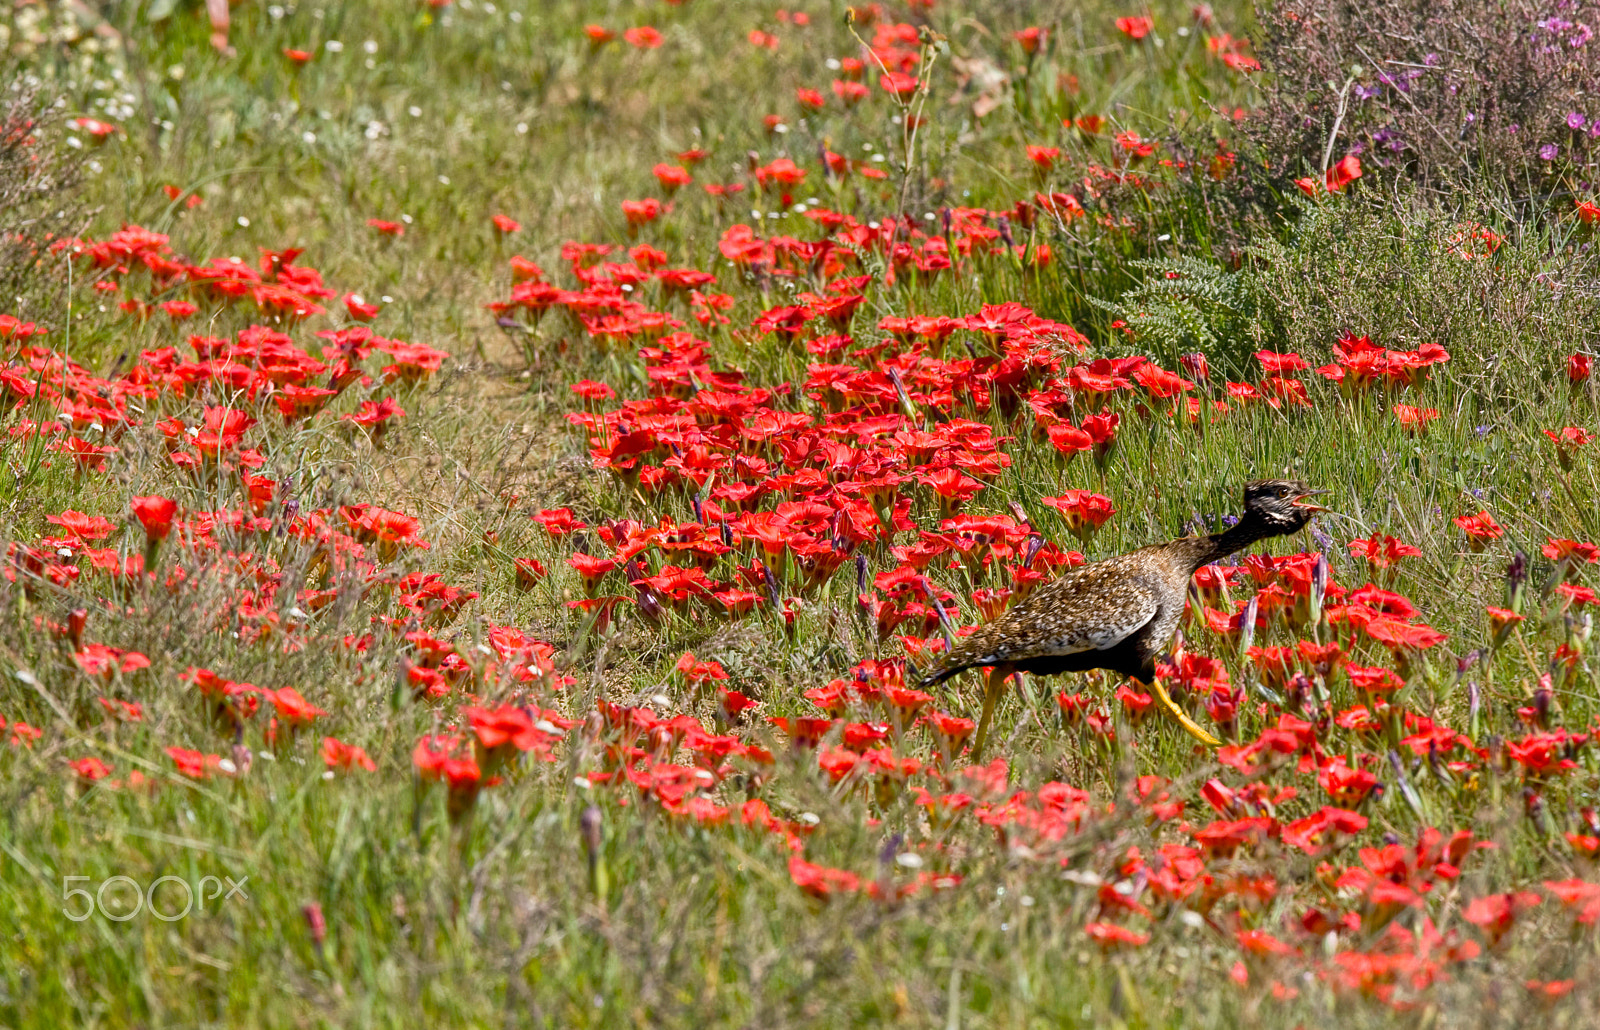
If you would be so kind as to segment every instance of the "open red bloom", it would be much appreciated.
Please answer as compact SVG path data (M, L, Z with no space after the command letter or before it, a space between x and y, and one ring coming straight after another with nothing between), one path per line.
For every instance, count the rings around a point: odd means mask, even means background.
M672 165L664 163L657 163L652 171L663 191L670 194L682 187L690 184L692 177L688 170L678 165Z
M1147 16L1128 16L1116 19L1116 26L1124 35L1133 40L1142 40L1154 29L1153 19Z
M1013 39L1017 42L1024 52L1031 55L1037 51L1046 36L1045 30L1035 26L1013 32Z
M1501 538L1504 533L1503 528L1497 524L1485 509L1475 515L1454 517L1453 522L1476 543Z
M1140 947L1148 943L1150 939L1150 935L1139 933L1122 925L1103 922L1091 922L1085 925L1085 933L1103 949L1108 951L1121 948Z
M655 221L660 215L663 209L661 202L654 198L646 198L641 200L625 200L621 202L620 207L629 225L635 227Z
M1562 429L1558 432L1550 430L1541 431L1561 450L1570 453L1578 448L1586 445L1593 439L1592 435L1582 428L1569 426Z
M1326 174L1324 184L1329 193L1339 192L1351 182L1362 176L1363 172L1359 158L1353 154L1348 154L1329 169Z
M221 760L220 756L215 754L205 754L199 751L173 746L165 749L176 765L179 773L190 779L205 780L210 772L218 770Z
M261 692L272 701L279 717L292 727L296 728L311 725L317 718L330 713L311 704L294 687L287 687L274 691Z
M1530 891L1523 891L1491 895L1475 899L1467 904L1463 911L1463 918L1481 928L1492 945L1498 942L1512 927L1517 917L1523 912L1540 904L1542 900L1540 896Z
M1428 408L1396 403L1392 409L1403 428L1414 434L1422 432L1429 422L1436 420L1441 416L1437 408Z
M1048 172L1060 156L1060 148L1032 145L1028 145L1026 149L1028 158L1040 172Z
M914 76L901 72L889 72L880 76L879 83L883 90L902 101L908 101L913 97L921 86L920 81Z
M332 770L349 772L359 768L369 772L376 771L376 765L363 748L347 744L329 736L322 739L322 754L326 767Z
M656 29L650 26L641 26L628 29L623 34L624 41L638 49L652 49L660 47L664 41L663 35Z
M852 893L860 890L860 878L849 871L826 867L807 862L798 855L791 855L788 865L790 876L795 885L807 894L824 902L837 893Z
M1375 530L1369 538L1351 541L1348 546L1352 557L1365 557L1374 569L1384 569L1397 562L1402 558L1421 555L1421 550L1413 545L1407 544L1394 537Z
M1552 537L1547 539L1547 543L1541 549L1542 554L1553 561L1566 561L1571 564L1600 562L1600 548L1592 543Z
M1059 496L1041 498L1044 504L1059 511L1067 523L1069 530L1080 537L1086 536L1100 528L1116 511L1109 497L1086 490L1071 489Z
M163 540L170 534L178 508L176 500L157 495L131 498L130 505L132 511L141 524L148 538L152 540Z

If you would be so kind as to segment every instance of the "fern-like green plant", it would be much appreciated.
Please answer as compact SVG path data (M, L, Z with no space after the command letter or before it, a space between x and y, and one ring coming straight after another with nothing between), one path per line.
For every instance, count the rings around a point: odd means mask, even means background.
M1215 360L1243 365L1251 352L1259 347L1265 334L1260 322L1257 292L1248 271L1231 271L1192 257L1184 256L1166 259L1146 259L1132 262L1144 275L1143 281L1113 301L1090 297L1088 302L1118 318L1144 347L1169 366L1183 353L1202 349Z

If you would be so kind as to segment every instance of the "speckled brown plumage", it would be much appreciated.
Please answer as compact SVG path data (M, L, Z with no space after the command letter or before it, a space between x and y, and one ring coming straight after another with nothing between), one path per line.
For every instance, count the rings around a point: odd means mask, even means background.
M1297 481L1254 481L1245 487L1245 514L1235 526L1223 533L1186 537L1073 569L964 639L920 680L923 686L934 685L968 668L994 666L1002 679L1012 670L1047 675L1105 669L1151 684L1157 659L1169 643L1183 610L1189 582L1196 570L1265 538L1298 531L1319 507L1304 500L1316 491ZM993 703L986 701L985 717Z

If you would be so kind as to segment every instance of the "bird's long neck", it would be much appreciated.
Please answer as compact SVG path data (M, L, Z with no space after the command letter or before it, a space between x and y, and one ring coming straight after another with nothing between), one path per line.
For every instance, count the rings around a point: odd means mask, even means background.
M1244 549L1257 541L1271 536L1280 535L1282 531L1261 520L1247 515L1225 532L1186 538L1178 542L1185 545L1186 557L1190 563L1192 572Z

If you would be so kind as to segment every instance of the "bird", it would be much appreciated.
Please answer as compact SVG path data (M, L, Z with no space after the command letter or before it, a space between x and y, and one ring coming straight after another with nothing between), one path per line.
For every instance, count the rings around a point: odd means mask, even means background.
M919 688L927 689L972 668L990 668L972 759L981 757L991 716L1006 679L1014 672L1048 675L1106 669L1153 688L1163 707L1192 736L1213 748L1222 743L1196 723L1175 704L1155 674L1156 663L1173 635L1184 608L1190 580L1196 571L1266 538L1293 534L1324 508L1308 499L1324 493L1296 479L1253 480L1244 486L1244 515L1231 527L1220 533L1187 536L1071 569L994 620L982 626L945 653L920 677Z

